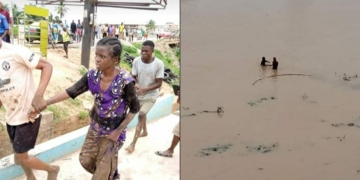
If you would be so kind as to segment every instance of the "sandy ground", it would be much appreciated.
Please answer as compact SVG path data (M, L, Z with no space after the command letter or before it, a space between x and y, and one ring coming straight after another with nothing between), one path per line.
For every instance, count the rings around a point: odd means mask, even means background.
M155 180L178 180L180 172L180 150L179 152L180 143L175 149L174 156L171 158L166 158L155 155L155 151L165 150L170 146L173 134L172 133L173 128L179 121L179 116L172 114L161 119L152 122L148 124L149 136L138 140L136 149L132 154L128 154L125 149L130 143L134 134L134 128L127 131L127 140L122 148L119 152L119 162L118 167L121 175L121 179L128 180L140 180L144 179ZM80 151L74 153L52 163L61 167L60 173L57 180L91 180L91 175L84 170L80 164L78 158ZM34 171L35 176L39 179L46 179L46 172L38 171ZM25 175L16 180L26 180Z
M358 9L360 1L350 0L339 1L335 0L300 1L296 0L251 1L239 0L222 1L197 0L181 2L182 32L182 97L181 102L182 110L181 129L187 133L182 133L181 166L181 179L201 179L214 180L222 179L281 180L285 179L298 180L353 180L360 179L360 163L359 148L360 125L359 100L360 79L354 75L360 73L360 62L358 54L360 22ZM262 55L271 60L275 55L280 63L278 71L259 67ZM254 80L271 75L288 73L308 74L312 76L285 76L265 79L253 85ZM224 115L220 118L214 113L197 113L204 110L215 111L219 105L224 108ZM344 80L344 73L348 76L352 76L349 81ZM205 30L205 33L193 33Z

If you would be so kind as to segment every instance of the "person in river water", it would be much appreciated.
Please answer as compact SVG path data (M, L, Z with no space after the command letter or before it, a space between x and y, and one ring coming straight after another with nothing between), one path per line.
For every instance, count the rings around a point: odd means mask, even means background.
M117 169L118 161L118 152L123 145L126 137L126 127L140 110L140 105L136 95L135 80L130 74L118 67L122 50L121 42L116 38L110 37L106 37L98 41L96 48L96 55L95 60L97 69L90 70L77 82L72 86L47 100L47 105L49 105L63 101L69 98L73 99L85 92L90 91L94 96L94 105L90 112L91 123L80 153L80 163L84 169L93 175L92 180L111 180L120 179L120 175Z
M266 66L266 63L270 61L268 61L264 58L266 57L262 57L261 66Z
M0 72L0 109L3 105L7 113L6 114L5 118L8 135L14 152L14 163L21 166L25 173L27 180L35 180L36 178L33 173L32 169L47 171L48 175L47 180L56 180L60 167L47 164L35 157L28 154L29 151L35 147L41 123L42 116L39 112L46 109L46 102L43 97L51 77L52 73L52 65L45 59L31 51L29 48L19 45L15 45L5 42L4 43L0 37L0 61L2 65ZM37 90L34 82L33 73L35 69L41 71L40 81ZM32 118L28 118L28 113L31 108L34 112ZM6 178L7 177L0 177L1 179Z
M276 59L276 57L274 57L273 60L272 65L272 69L277 70L279 62L278 64L278 61Z

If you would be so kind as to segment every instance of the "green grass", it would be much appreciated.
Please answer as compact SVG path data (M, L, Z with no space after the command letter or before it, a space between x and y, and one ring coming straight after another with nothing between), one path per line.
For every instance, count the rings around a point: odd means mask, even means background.
M55 121L59 121L63 119L64 118L69 117L69 115L68 111L64 108L61 107L57 105L50 105L52 106L48 106L46 110L53 112L54 120Z
M78 116L80 120L83 120L89 117L89 113L86 111L82 111L78 113L80 114Z
M76 98L77 99L72 99L70 98L65 101L68 105L69 104L77 107L79 106L82 106L82 101L81 100Z
M80 75L82 75L82 76L86 74L88 70L83 66L82 65L79 71Z
M137 48L130 46L123 45L123 55L126 51L130 56L138 56L139 55L138 50Z
M155 57L163 61L164 63L165 68L168 68L172 70L175 74L179 76L180 75L180 71L178 67L173 65L173 62L174 60L169 52L166 52L164 55L160 50L156 49L155 48L154 53ZM132 43L134 47L122 45L124 50L122 56L121 55L122 60L124 59L124 54L125 52L134 57L140 56L140 53L138 53L138 49L142 48L141 47L141 43L139 43L135 42L137 43ZM131 70L131 68L129 64L124 61L122 61L121 62L120 66L128 70ZM174 51L176 51L175 54L176 56L178 52L179 57L180 55L180 49L176 50Z
M155 57L160 58L158 59L164 60L164 57L161 51L157 49L154 50Z
M120 67L123 68L128 71L132 71L131 70L130 64L126 62L124 60L120 62Z
M179 47L175 47L173 50L175 54L175 55L180 61L180 48Z
M131 69L130 64L125 61L125 59L124 54L127 53L131 56L136 57L140 56L140 53L138 53L138 49L134 47L130 46L123 45L123 51L121 57L120 67L123 68L124 68L129 71L131 71Z
M132 43L132 45L138 49L141 49L142 45L142 43L136 42Z
M5 113L6 110L5 110L4 106L1 106L0 111L0 112Z
M158 50L156 48L154 53L157 58L162 60L164 64L165 68L167 68L171 69L173 73L179 76L180 74L180 69L177 67L173 65L173 61L174 61L172 58L170 53L166 52L166 54L164 55Z
M13 32L14 38L17 38L18 36L18 27L19 26L15 25L13 27Z

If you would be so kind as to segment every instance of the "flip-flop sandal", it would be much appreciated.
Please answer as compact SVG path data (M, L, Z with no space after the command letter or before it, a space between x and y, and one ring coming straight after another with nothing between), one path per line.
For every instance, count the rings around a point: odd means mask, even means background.
M171 158L173 157L173 155L167 154L162 153L164 152L156 151L155 154L159 155L159 156Z

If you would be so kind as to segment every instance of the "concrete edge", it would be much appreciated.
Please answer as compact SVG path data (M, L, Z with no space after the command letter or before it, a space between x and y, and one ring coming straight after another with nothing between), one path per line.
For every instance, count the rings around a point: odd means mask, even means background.
M42 143L38 145L33 149L28 153L38 158L44 162L49 163L75 152L81 148L85 138L89 126L87 126L74 131L63 135ZM171 110L174 97L174 95L169 94L158 98L155 104L149 112L147 116L147 121L155 120L166 116L171 114ZM0 159L0 176L2 180L12 180L22 176L24 172L21 167L14 163L14 156L13 154ZM128 128L132 128L135 127L138 121L138 116L136 115L132 122L129 123Z

